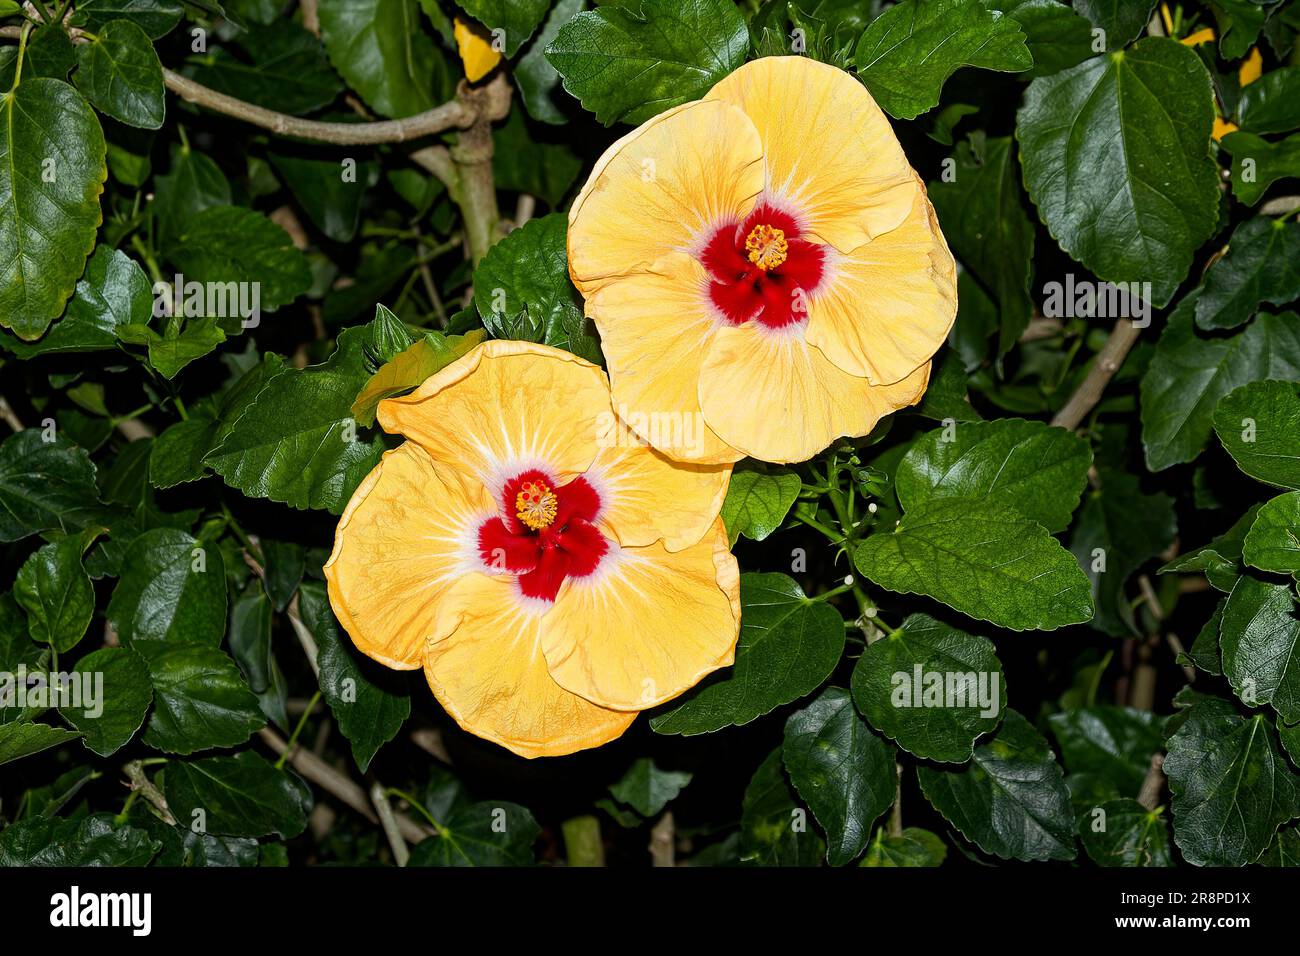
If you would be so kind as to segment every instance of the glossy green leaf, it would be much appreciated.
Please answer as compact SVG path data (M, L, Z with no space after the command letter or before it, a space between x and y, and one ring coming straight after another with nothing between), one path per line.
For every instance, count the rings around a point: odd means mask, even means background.
M869 845L860 865L866 867L901 868L936 867L941 866L947 855L947 846L940 837L924 829L908 827L898 836L885 836L883 830L878 830L876 836Z
M855 711L849 691L831 686L805 707L791 715L785 724L784 760L792 785L813 813L827 835L827 861L833 866L843 865L857 858L866 846L873 822L893 804L896 791L895 750L881 737L875 734Z
M169 753L188 754L211 748L237 746L266 723L257 701L232 660L219 649L188 642L170 643L141 641L132 648L147 660L154 690L154 708L143 738L146 744Z
M1132 798L1105 802L1094 810L1083 815L1078 824L1081 841L1088 856L1097 864L1104 867L1168 867L1173 865L1170 854L1168 827L1163 812L1148 810Z
M746 469L733 472L725 499L722 504L721 515L733 544L742 535L753 540L763 540L779 528L784 522L802 487L802 481L797 474L784 470L762 471Z
M1224 674L1243 703L1254 708L1270 703L1287 723L1300 723L1300 671L1294 663L1300 656L1300 616L1295 605L1293 588L1286 584L1266 582L1250 576L1241 576L1228 598L1221 621L1221 649Z
M1281 306L1300 297L1300 224L1262 216L1257 216L1242 223L1232 234L1226 254L1212 264L1206 273L1202 290L1196 304L1196 324L1203 329L1234 328L1248 321L1263 302Z
M807 818L807 811L797 804L783 764L783 748L777 748L761 764L746 788L742 805L740 855L742 863L759 866L818 867L826 857L827 845Z
M1243 89L1238 107L1241 128L1249 133L1264 134L1287 132L1300 126L1300 67L1292 66L1269 71Z
M660 769L651 758L639 758L619 780L607 789L620 802L631 807L643 818L654 817L691 782L692 773Z
M651 719L651 728L658 733L692 735L712 732L732 725L743 725L782 705L809 694L828 678L844 649L844 627L840 615L826 603L808 599L795 581L782 574L749 573L741 575L741 630L736 649L735 665L717 678L689 693L681 703Z
M1019 24L1026 37L1026 44L1033 58L1033 66L1029 76L1046 76L1075 65L1097 52L1093 47L1093 26L1087 17L1075 12L1069 5L1058 0L993 0L985 4L1011 17Z
M123 561L122 575L108 605L107 616L123 643L158 641L196 643L217 647L225 631L226 609L226 592L223 560L219 549L177 529L158 528L144 532L132 542Z
M445 70L440 55L421 26L419 9L415 0L321 0L319 7L321 32L330 60L343 78L375 112L390 118L406 117L435 107L433 78Z
M546 57L562 77L564 88L607 125L620 121L635 125L683 102L700 98L717 82L744 62L749 40L744 19L731 0L642 0L639 7L609 4L578 14L563 25L546 50Z
M312 805L311 793L307 786L288 770L278 769L256 753L244 751L232 757L220 756L168 763L163 789L173 815L179 820L193 822L202 819L206 832L218 835L252 837L276 834L286 839L296 836L305 828Z
M186 282L257 284L259 308L273 310L291 302L309 289L311 277L307 261L282 228L260 213L239 206L215 206L197 213L179 229L175 246L169 249L169 259L183 274ZM252 295L249 291L240 296L241 301ZM219 317L245 319L244 315Z
M93 680L97 689L95 702L71 700L60 705L59 713L74 727L84 734L83 742L90 750L103 757L110 756L126 744L141 727L153 699L153 686L148 666L141 656L128 648L101 648L81 658L74 667L74 673L84 680Z
M290 114L306 114L327 106L336 99L344 86L330 65L321 42L300 26L288 20L278 20L241 35L236 39L247 58L241 58L222 48L211 53L195 73L196 81L222 93L265 108Z
M1073 0L1074 9L1087 18L1104 32L1105 49L1117 50L1125 46L1141 34L1150 20L1156 0Z
M1285 489L1300 490L1300 389L1294 381L1267 380L1251 382L1236 389L1220 400L1214 411L1214 426L1219 439L1244 473L1260 481Z
M1017 20L994 10L975 0L902 0L872 21L858 44L855 55L858 74L882 108L892 116L910 120L939 103L943 84L958 68L969 66L1005 72L1023 72L1034 65Z
M852 694L858 708L873 726L911 754L940 762L964 762L971 757L975 740L998 726L1005 704L1005 685L1001 664L990 641L948 626L924 614L913 614L893 633L869 644L853 670Z
M373 425L379 403L385 399L411 390L445 367L474 349L485 337L485 330L477 329L464 335L448 335L431 331L379 368L368 380L352 405L351 412L357 423L367 427Z
M1085 485L1093 458L1086 442L1065 429L1019 419L1001 419L997 421L962 423L931 431L918 439L899 465L894 484L903 509L917 508L929 501L957 498L980 500L992 505L1005 505L1054 532L1066 528Z
M161 63L149 37L142 28L127 20L116 19L107 23L88 41L77 48L78 69L75 78L78 89L101 111L128 125L148 129L160 129L165 116L166 96Z
M541 830L529 811L523 807L506 801L485 801L456 809L441 825L438 835L427 839L413 848L408 866L470 867L493 866L527 866L534 862L532 847Z
M1148 772L1152 756L1164 748L1158 720L1148 711L1104 705L1085 707L1051 714L1049 722L1064 764L1071 774L1093 774L1113 784L1120 795L1136 798Z
M1173 797L1174 839L1187 863L1198 866L1240 866L1256 861L1270 845L1279 826L1300 814L1300 780L1280 753L1274 730L1260 714L1246 719L1238 715L1232 705L1220 698L1204 697L1190 707L1179 729L1170 737L1164 768Z
M557 0L528 50L517 62L512 73L527 112L535 120L554 125L566 123L568 118L559 104L557 94L561 89L560 74L545 56L546 49L566 23L587 6L585 0Z
M1300 490L1276 497L1262 507L1244 540L1243 555L1246 564L1261 570L1281 573L1300 574Z
M1016 124L1026 187L1049 231L1065 251L1105 281L1150 283L1149 292L1139 287L1139 295L1158 307L1167 303L1189 271L1194 253L1216 228L1218 203L1217 170L1207 151L1213 112L1210 78L1198 56L1186 46L1168 38L1148 37L1123 51L1092 59L1054 76L1036 79L1029 87Z
M992 739L976 748L971 762L956 769L936 769L921 765L916 772L927 800L960 832L984 852L1004 859L1037 860L1070 860L1076 856L1072 812L1063 774L1044 738L1016 711L1007 709L1001 728Z
M106 144L95 112L71 86L56 79L25 77L17 89L0 95L0 196L8 197L0 211L0 324L28 342L36 339L61 315L95 243L96 232L102 220L99 197L107 177Z
M84 450L57 436L47 442L43 430L29 429L10 436L0 443L0 542L15 541L40 531L55 530L67 533L79 529L95 517L99 509L95 467Z
M71 22L94 32L115 20L128 20L140 27L153 39L157 39L169 33L184 16L184 5L176 0L81 0L75 7Z
M15 867L137 867L146 865L160 847L143 829L120 824L111 813L99 813L78 819L37 816L15 823L0 832L0 866Z
M490 31L499 35L504 45L503 54L508 58L513 57L524 43L531 37L546 15L551 0L454 0L459 7Z
M32 755L80 737L80 733L39 723L13 722L0 725L0 765Z
M39 548L20 568L13 586L14 599L27 612L30 634L34 640L50 645L55 652L62 654L76 646L85 634L93 618L95 603L94 589L82 563L82 556L103 529L91 528L78 534L66 535Z
M1295 135L1272 143L1252 133L1238 131L1226 134L1220 142L1221 148L1232 156L1231 179L1233 195L1249 206L1254 206L1274 182L1300 177L1300 135Z
M891 591L927 595L971 617L1014 630L1049 630L1091 619L1093 611L1087 579L1073 558L1041 526L1006 507L968 499L935 499L909 510L893 533L880 531L867 538L855 553L856 568L871 581Z

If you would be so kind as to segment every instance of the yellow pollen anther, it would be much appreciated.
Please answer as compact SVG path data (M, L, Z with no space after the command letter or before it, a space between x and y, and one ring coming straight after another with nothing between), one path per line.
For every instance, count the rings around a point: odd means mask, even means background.
M557 497L544 482L525 482L516 498L517 517L531 530L540 530L548 526L554 521L557 511Z
M747 237L745 247L748 252L748 258L751 263L766 271L779 267L786 261L788 254L788 244L783 230L763 224L755 227Z

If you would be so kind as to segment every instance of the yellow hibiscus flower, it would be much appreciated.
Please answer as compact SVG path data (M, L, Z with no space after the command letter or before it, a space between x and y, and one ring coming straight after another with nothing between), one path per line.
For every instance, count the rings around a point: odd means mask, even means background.
M560 755L606 743L622 734L639 712L677 696L714 670L732 664L739 627L739 573L718 515L731 467L677 464L642 443L620 426L613 412L607 378L599 368L565 351L526 343L493 340L434 375L412 394L380 403L378 422L409 440L388 453L357 489L343 514L325 570L334 611L360 651L394 669L423 669L438 701L468 731L527 757Z
M776 463L806 460L841 435L865 435L885 415L919 400L928 382L930 358L945 339L956 316L955 267L921 180L911 168L888 121L864 87L842 70L802 57L773 57L750 62L721 81L704 99L669 110L620 139L603 155L571 209L568 245L571 274L601 335L616 405L633 429L675 459L720 463L751 456ZM689 449L659 443L637 423L665 413L702 418L704 441Z

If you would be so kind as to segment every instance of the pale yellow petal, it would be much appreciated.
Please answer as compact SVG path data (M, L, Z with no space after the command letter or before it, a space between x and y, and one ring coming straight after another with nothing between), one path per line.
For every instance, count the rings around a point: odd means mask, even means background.
M447 712L468 732L498 744L523 757L558 756L601 745L621 736L637 715L602 708L562 688L549 674L539 641L540 616L519 595L513 578L473 574L463 579L443 598L443 629L454 628L447 636L428 647L424 659L426 676L433 693Z
M898 226L911 210L917 188L914 174L887 118L861 83L842 70L802 56L762 58L746 64L719 82L705 99L730 103L745 111L759 132L766 160L766 187L771 194L785 199L801 213L809 233L845 253Z
M632 711L650 708L678 696L709 673L732 663L739 630L739 574L721 520L716 521L702 542L673 553L657 544L639 548L615 548L593 576L567 580L551 610L542 618L542 646L551 675L562 686L601 706Z
M930 359L947 337L956 316L956 268L924 189L918 192L913 210L899 227L834 260L822 288L809 301L808 342L819 349L840 369L879 385L901 381Z
M740 110L721 102L693 102L658 115L612 145L601 158L570 210L568 240L569 267L574 283L586 296L611 278L645 269L670 252L690 249L703 242L724 222L738 222L750 210L763 186L762 148L753 125Z
M698 463L729 463L744 456L721 441L705 424L698 404L697 389L700 367L719 322L706 306L708 275L700 263L684 253L670 253L649 270L612 281L590 294L585 308L599 330L614 397L615 410L626 425L654 447L676 460Z
M800 462L812 457L841 436L858 437L867 434L883 416L920 400L929 378L928 363L897 384L877 387L836 367L820 351L807 344L799 330L776 336L750 324L718 330L702 370L699 397L707 423L727 442L753 458L776 463Z
M441 481L429 455L410 441L386 455L355 491L336 529L334 550L324 568L331 602L336 615L359 650L387 666L403 670L421 667L426 643L434 637L438 602L452 583L481 564L475 545L477 527L497 511L484 490Z
M541 468L562 484L586 470L615 424L607 381L601 369L565 350L521 342L491 340L439 372L410 395L380 402L377 416L382 427L418 442L431 454L442 477L481 483L496 500L504 482L529 466Z

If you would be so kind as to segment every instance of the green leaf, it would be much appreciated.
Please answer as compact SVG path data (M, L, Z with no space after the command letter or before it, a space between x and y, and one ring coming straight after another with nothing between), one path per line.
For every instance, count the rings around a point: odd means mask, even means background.
M1071 805L1063 774L1044 738L1016 711L1007 709L1001 728L991 740L975 749L971 762L956 769L938 769L919 765L917 772L922 790L933 806L965 837L985 852L1003 859L1036 860L1070 860L1076 856Z
M1212 430L1212 415L1220 399L1241 385L1264 379L1300 379L1300 320L1293 312L1277 316L1261 314L1237 334L1207 338L1197 334L1192 324L1195 297L1187 297L1169 317L1169 323L1156 346L1155 353L1141 383L1142 436L1147 467L1154 472L1195 458L1203 448Z
M1300 490L1279 496L1264 504L1244 540L1243 555L1246 564L1264 571L1293 574L1300 574Z
M873 822L894 803L897 783L894 748L873 732L855 711L849 691L830 686L808 705L790 716L785 725L784 762L792 784L826 832L828 845L827 859L831 866L845 865L860 856L867 843Z
M260 309L273 310L290 303L311 286L311 273L305 258L282 228L260 213L239 206L216 206L199 211L180 228L175 246L168 250L169 260L184 274L186 283L218 283L224 287L233 282L256 287ZM249 319L253 317L228 315L219 317Z
M721 516L726 526L732 545L742 535L753 540L763 540L780 528L802 489L802 481L796 473L782 469L767 472L750 469L734 471L721 510Z
M499 189L518 192L538 197L558 209L582 170L582 161L570 146L563 142L552 142L550 137L534 138L520 111L512 111L506 123L494 129L493 174Z
M155 198L150 207L158 222L158 235L164 249L169 248L175 239L199 212L213 207L228 206L232 203L232 190L229 182L216 163L208 156L184 145L174 151L169 172L155 178Z
M79 732L70 731L40 723L12 722L0 725L0 765L37 753L81 736Z
M314 582L303 584L299 592L303 619L317 639L320 687L342 733L350 741L353 757L363 774L382 745L396 736L411 711L411 702L403 676L363 660L344 638L332 611L323 585Z
M1156 0L1073 0L1074 9L1086 17L1097 27L1103 30L1107 50L1119 50L1141 34L1150 20Z
M783 748L778 747L762 763L746 788L742 806L740 853L742 863L761 866L814 867L821 864L827 853L826 844L806 819L806 812L797 804L783 765Z
M74 673L95 681L97 701L93 707L83 701L78 707L76 700L59 705L59 713L85 736L83 741L90 750L102 757L110 756L127 743L141 727L153 699L153 691L149 668L141 657L129 648L102 648L83 657L74 667Z
M894 486L905 511L935 500L963 498L1009 507L1053 532L1065 529L1084 489L1093 459L1087 442L1067 430L1021 419L1002 419L997 421L962 423L929 432L917 439L898 467Z
M1170 854L1168 830L1162 810L1148 810L1132 798L1105 802L1094 811L1084 813L1079 820L1078 829L1086 853L1097 864L1104 867L1169 867L1173 865Z
M1237 388L1219 401L1213 413L1214 427L1221 442L1243 472L1259 481L1285 489L1300 490L1300 390L1294 381L1265 380L1252 382Z
M1201 628L1187 653L1179 656L1176 662L1183 666L1190 664L1207 673L1217 676L1222 674L1221 654L1219 644L1222 613L1227 600L1221 600L1210 617Z
M1041 526L1006 507L969 499L936 499L909 510L893 533L876 532L860 545L855 556L856 567L866 578L891 591L925 594L969 616L1015 630L1049 630L1090 620L1094 612L1086 578L1074 559Z
M305 829L312 802L310 789L292 773L277 768L255 753L244 750L233 757L221 756L168 763L163 788L171 812L180 821L193 822L202 818L207 833L229 836L257 837L275 834L286 839L296 836Z
M141 27L127 20L114 20L107 23L87 42L77 48L76 86L99 110L128 125L148 129L160 129L165 116L166 96L161 63L150 39Z
M1262 716L1240 717L1229 702L1213 697L1202 697L1188 709L1180 727L1169 739L1164 768L1173 797L1174 839L1187 863L1197 866L1241 866L1256 861L1269 846L1279 825L1300 815L1300 794L1296 777L1279 751L1274 730Z
M0 542L15 541L40 531L55 530L67 533L79 529L96 516L100 509L95 477L95 467L84 450L57 436L46 442L42 430L29 429L12 435L0 443Z
M843 653L845 637L842 617L825 602L809 600L795 581L782 574L741 574L741 630L736 648L735 665L722 676L693 691L683 702L650 720L655 733L693 735L712 732L728 726L746 724L784 704L811 693L828 678Z
M86 633L94 614L95 596L92 584L82 565L82 556L104 529L90 528L78 534L63 536L39 548L19 569L13 588L14 599L27 613L31 636L36 641L50 645L56 653L64 653L75 647Z
M1062 249L1105 281L1142 283L1140 297L1159 307L1167 303L1189 271L1193 255L1216 227L1219 196L1217 168L1207 153L1213 112L1210 76L1195 52L1174 40L1149 36L1126 50L1089 60L1054 76L1036 79L1029 87L1017 123L1025 185L1047 227Z
M1023 207L1020 174L1010 137L987 138L980 132L955 150L952 181L931 182L929 191L945 235L963 264L970 268L1001 305L999 356L1009 350L1027 327L1034 308L1029 292L1034 244L1034 227Z
M514 803L502 801L485 801L456 809L440 827L438 835L421 842L412 851L408 866L471 867L528 866L535 862L532 847L542 830L527 809Z
M188 364L210 353L226 340L226 335L215 319L202 318L189 320L182 329L177 323L169 323L162 335L145 325L130 324L117 327L117 335L123 342L148 346L148 364L167 380L173 379Z
M303 548L295 544L263 538L260 544L266 560L264 586L277 611L283 611L291 601L301 582L306 568L306 554Z
M900 836L884 836L883 830L878 830L876 837L869 846L859 866L870 867L899 868L939 867L947 856L947 848L942 839L929 831L920 828L908 827L903 830Z
M0 832L0 866L47 867L137 867L146 865L160 847L143 829L120 825L112 814L100 813L78 819L37 816L13 824Z
M235 659L254 694L264 694L272 684L274 661L271 648L272 605L265 591L259 587L252 587L234 602L231 612L227 640L231 655Z
M378 462L384 446L378 435L365 439L358 436L350 407L372 372L366 352L373 344L371 327L349 328L339 335L337 351L324 363L303 369L286 369L274 375L235 421L206 461L228 484L252 497L270 498L300 509L317 508L340 514L357 485Z
M544 54L546 49L566 23L587 6L585 0L558 0L529 49L517 62L512 73L527 112L534 120L555 125L566 123L568 118L557 103L554 95L560 88L560 75Z
M440 370L471 351L482 342L486 334L483 330L477 329L464 335L449 335L431 331L385 364L370 377L352 404L351 414L358 424L369 427L374 424L377 406L385 399L413 389Z
M237 41L247 55L247 63L223 48L212 52L194 73L195 80L219 92L265 108L294 115L314 112L331 104L343 90L343 84L330 65L321 42L304 28L289 20L281 19L238 36Z
M1262 216L1257 216L1242 223L1232 234L1226 254L1211 265L1207 272L1196 305L1196 325L1204 330L1234 328L1247 322L1263 302L1281 306L1300 297L1300 224Z
M493 246L474 273L475 304L484 324L494 337L537 342L562 348L593 361L599 360L599 351L582 310L581 299L569 279L566 248L567 215L555 213L527 223Z
M1177 531L1173 499L1165 494L1146 494L1141 491L1139 479L1130 473L1104 468L1098 470L1098 487L1087 494L1069 541L1069 547L1089 579L1096 611L1093 626L1113 636L1124 636L1135 629L1133 610L1124 588L1129 576L1147 561L1165 551L1173 541Z
M854 701L871 724L908 752L922 758L944 762L963 762L970 759L976 738L998 726L1005 706L1004 676L992 643L984 638L952 628L924 614L911 614L898 630L868 645L854 668L851 685Z
M180 21L184 14L184 5L174 0L82 0L76 4L71 23L94 32L98 31L114 20L122 19L131 21L140 27L153 39L161 38L170 32Z
M218 649L188 642L168 643L143 641L132 648L144 657L148 665L154 690L154 709L143 738L146 744L168 753L187 754L215 747L231 747L241 744L266 722L255 695L250 691L233 660Z
M1240 699L1252 709L1270 703L1287 723L1300 723L1300 670L1294 664L1300 657L1300 622L1290 585L1265 582L1250 576L1241 576L1227 599L1220 627L1223 671Z
M1093 774L1113 784L1120 795L1136 798L1148 773L1152 756L1164 748L1159 722L1151 712L1111 706L1090 706L1052 714L1048 720L1059 747L1063 763L1071 774Z
M1020 72L1030 69L1034 63L1017 20L984 6L977 0L903 0L872 21L858 44L855 55L858 75L884 110L898 119L912 119L939 103L943 84L958 68L969 66L1005 72Z
M1015 19L1026 36L1026 44L1033 58L1033 67L1028 76L1047 76L1075 65L1094 54L1091 22L1068 5L1057 0L992 0L985 5Z
M546 57L562 77L564 88L606 125L619 121L637 125L673 106L702 97L711 87L743 63L750 42L744 19L731 0L642 0L639 7L606 5L578 14L564 24L546 50Z
M1231 177L1233 195L1249 206L1254 206L1273 183L1279 180L1300 177L1300 134L1275 142L1269 142L1252 133L1237 131L1224 136L1219 146L1232 156Z
M225 631L226 597L224 565L220 550L178 529L157 528L143 533L130 544L123 561L122 574L108 605L107 617L124 644L153 641L190 642L217 647Z
M94 246L96 232L102 220L99 198L107 178L106 143L95 112L71 86L56 79L26 78L18 88L0 96L0 195L8 197L0 212L0 327L12 329L22 340L31 341L40 337L52 321L61 315Z
M284 180L297 201L314 224L329 238L337 242L350 242L356 234L366 191L378 181L379 166L369 161L349 170L346 164L357 162L350 156L341 161L316 159L272 153L269 157L271 164Z
M101 245L94 252L61 319L52 325L43 336L32 342L26 342L6 331L0 330L0 348L6 348L22 360L46 354L98 351L116 348L117 341L116 328L129 323L147 323L152 315L153 299L151 284L139 264L119 250Z
M614 784L607 789L618 801L631 807L644 818L654 817L690 783L693 775L688 772L663 770L650 758L640 758L634 762L630 769Z
M1245 56L1257 39L1271 12L1271 4L1258 2L1254 0L1216 0L1211 8L1219 29L1219 50L1225 60L1235 60Z
M429 109L436 105L432 78L447 71L432 41L421 29L419 8L415 0L321 0L319 7L321 33L331 62L346 81L375 112L390 118L406 117Z
M1300 67L1293 66L1269 71L1242 90L1238 108L1241 128L1249 133L1264 134L1287 132L1300 126Z
M1271 867L1295 867L1300 866L1300 826L1285 826L1278 831L1269 847L1257 862L1259 865Z
M16 696L18 685L25 679L23 675L44 674L49 662L50 652L30 639L25 614L9 593L0 594L0 724L28 720L40 715L46 708L35 703L29 697L20 709Z
M551 0L455 0L458 6L473 18L493 32L499 31L504 44L504 56L511 59L535 31L545 17Z

